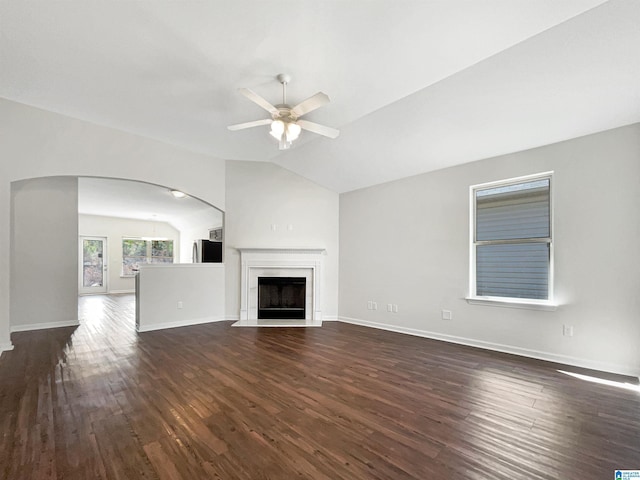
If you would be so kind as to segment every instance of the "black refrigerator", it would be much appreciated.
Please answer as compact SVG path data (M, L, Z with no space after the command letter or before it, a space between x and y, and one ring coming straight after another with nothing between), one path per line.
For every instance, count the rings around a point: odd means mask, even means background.
M211 241L206 239L199 239L194 242L193 249L193 263L222 263L222 242Z

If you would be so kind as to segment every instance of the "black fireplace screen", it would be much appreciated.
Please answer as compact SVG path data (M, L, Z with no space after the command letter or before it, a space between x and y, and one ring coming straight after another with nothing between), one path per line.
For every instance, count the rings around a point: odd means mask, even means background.
M306 277L258 277L258 319L305 319L306 293Z

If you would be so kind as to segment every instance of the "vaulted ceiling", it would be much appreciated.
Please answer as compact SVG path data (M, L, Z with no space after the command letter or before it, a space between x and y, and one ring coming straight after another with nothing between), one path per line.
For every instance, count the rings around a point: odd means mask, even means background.
M164 222L183 232L198 229L205 232L210 229L221 227L223 223L223 212L196 198L188 196L180 198L174 197L169 189L155 185L134 181L108 178L80 177L78 181L78 213L83 214L144 220L156 222Z
M539 146L640 121L640 2L635 0L347 0L121 1L74 0L51 2L0 2L0 97L159 140L225 160L273 161L339 193L470 161ZM341 135L334 141L306 131L289 151L279 151L266 126L236 132L228 131L226 125L268 117L266 112L237 93L237 87L249 87L273 103L279 103L281 91L275 75L290 73L289 102L294 104L321 90L329 95L331 103L304 118L341 129Z

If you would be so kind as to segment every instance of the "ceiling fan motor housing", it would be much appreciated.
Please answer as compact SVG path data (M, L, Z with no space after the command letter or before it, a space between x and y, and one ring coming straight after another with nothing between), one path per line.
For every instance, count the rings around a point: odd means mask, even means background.
M282 84L288 84L291 80L291 76L287 74L281 74L283 73L279 74L278 74L276 78Z
M278 114L273 116L273 120L280 120L286 123L295 122L298 117L292 113L290 106L284 104L274 105L278 110Z

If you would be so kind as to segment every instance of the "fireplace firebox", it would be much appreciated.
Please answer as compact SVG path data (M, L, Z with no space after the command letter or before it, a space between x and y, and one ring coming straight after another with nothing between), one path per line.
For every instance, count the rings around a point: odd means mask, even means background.
M305 319L306 297L306 277L258 277L258 319Z

